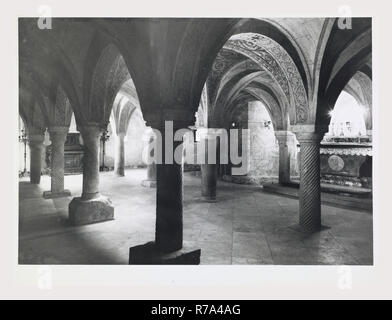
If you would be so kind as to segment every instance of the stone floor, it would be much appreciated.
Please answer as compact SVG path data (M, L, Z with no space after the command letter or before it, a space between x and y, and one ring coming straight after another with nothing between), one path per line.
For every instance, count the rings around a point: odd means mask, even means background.
M219 181L218 190L219 195L217 203L205 203L200 197L200 178L187 173L184 178L184 242L202 249L201 264L251 264L306 265L331 264L368 265L373 263L372 214L322 205L322 220L325 227L321 232L308 236L297 232L295 227L298 220L298 200L263 192L262 188ZM41 186L31 185L26 178L20 179L19 228L19 264L127 264L129 247L154 240L155 216L155 189L141 187L141 182L146 176L146 169L131 169L126 171L126 176L120 178L109 172L101 174L101 193L110 196L115 207L115 220L96 224L76 227L70 226L67 219L68 211L68 204L72 198L46 199L42 198L42 191L50 189L50 177L42 176ZM65 184L75 197L81 194L82 176L76 176L66 176Z

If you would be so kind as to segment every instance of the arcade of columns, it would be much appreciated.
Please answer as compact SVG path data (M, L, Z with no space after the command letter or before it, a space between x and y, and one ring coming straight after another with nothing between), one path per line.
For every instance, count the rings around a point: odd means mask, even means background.
M71 195L64 187L64 144L73 112L84 146L82 196L73 198L69 205L69 219L76 225L114 219L114 208L109 198L99 193L99 156L100 136L110 119L115 128L116 140L115 175L124 176L124 139L132 113L139 107L148 126L163 133L165 121L172 120L175 130L194 126L196 113L199 127L218 128L229 128L239 103L261 100L270 113L279 147L279 181L283 184L290 182L290 152L288 146L295 135L300 145L300 180L299 225L304 232L315 232L321 229L320 179L320 143L329 125L329 114L342 90L353 91L366 100L365 87L371 85L371 19L353 18L351 30L339 28L337 19L69 19L54 18L51 30L38 30L35 18L20 19L20 114L27 128L30 150L30 182L40 183L44 133L47 128L52 145L51 168L51 190L44 193L45 198ZM153 242L130 249L130 264L166 263L199 264L200 248L183 248L182 223L182 165L164 163L149 165L144 186L156 186L156 236ZM205 164L201 166L201 192L206 201L216 201L219 165ZM362 79L358 86L347 84L354 79ZM215 138L207 135L202 138L208 141ZM146 140L153 141L154 136L152 132ZM371 100L367 99L369 109Z

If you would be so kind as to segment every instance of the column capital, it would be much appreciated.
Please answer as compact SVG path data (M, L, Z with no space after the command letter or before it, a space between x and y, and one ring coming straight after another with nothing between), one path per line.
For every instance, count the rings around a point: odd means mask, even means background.
M165 121L172 121L175 129L187 128L190 126L194 125L195 121L195 114L190 109L183 106L181 106L174 108L163 108L158 111L160 112L152 113L147 113L145 116L147 126L160 130L165 128Z
M281 130L275 130L275 136L279 142L285 142L290 133L289 131Z
M44 135L45 131L45 128L36 128L38 127L27 126L26 128L26 132L28 135L29 136L35 136Z
M287 144L292 142L294 137L294 133L290 131L281 130L277 130L276 132L275 130L275 136L278 141L279 145L287 145Z
M89 138L89 137L93 138L97 138L103 132L103 128L97 123L88 123L77 127L78 131L80 131L82 135L83 138Z
M302 125L292 125L289 130L296 134L300 132L311 133L315 133L326 134L324 133L328 132L328 125L319 125L309 124L306 124Z
M305 143L318 143L323 139L324 133L314 132L295 132L296 137L300 144Z

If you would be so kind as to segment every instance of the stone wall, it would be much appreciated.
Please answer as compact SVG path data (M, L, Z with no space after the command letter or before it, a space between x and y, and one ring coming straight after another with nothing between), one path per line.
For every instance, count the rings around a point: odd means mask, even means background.
M239 112L236 113L232 120L237 124L239 129L249 129L249 137L246 144L243 148L243 152L248 153L248 174L245 176L229 177L225 172L225 179L238 183L251 183L259 184L265 181L278 179L279 171L279 146L276 138L274 128L269 113L263 104L259 101L251 101L247 106L239 108ZM297 148L298 141L291 132L288 144L288 148L291 155L290 162L290 172L292 177L299 177L299 156ZM242 146L239 144L240 151Z
M249 102L248 107L248 125L250 137L249 136L250 149L249 156L250 154L249 164L250 164L248 176L259 177L277 177L279 170L279 148L276 140L272 123L268 112L262 103L258 101Z

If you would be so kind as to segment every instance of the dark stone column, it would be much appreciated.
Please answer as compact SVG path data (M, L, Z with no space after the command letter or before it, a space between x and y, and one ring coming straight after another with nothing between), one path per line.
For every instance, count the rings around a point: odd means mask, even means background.
M33 184L40 184L42 165L42 159L44 147L43 143L44 139L44 134L35 134L33 135L29 135L30 160L30 182Z
M142 182L142 186L147 187L153 188L156 187L157 176L157 172L156 163L148 163L147 166L147 179L143 180ZM154 140L154 134L152 133L149 138L148 144L149 142L150 146L153 142ZM151 159L154 155L153 152L155 151L151 150L150 158L151 156Z
M120 133L116 135L115 146L115 156L114 171L117 176L123 176L125 175L124 171L125 161L124 142L124 138L125 134L124 133Z
M291 139L290 132L286 131L275 131L275 135L278 141L279 147L279 183L282 184L286 184L290 182L290 155L289 151L288 144L291 141L288 139Z
M69 205L69 217L72 223L76 225L82 224L86 224L114 219L114 208L111 202L107 197L100 195L99 188L99 151L101 130L98 124L90 124L80 127L79 127L83 140L84 147L83 166L83 183L82 196L74 198Z
M321 229L321 207L320 184L320 144L323 134L312 132L299 132L295 134L300 144L300 183L299 206L299 224L301 229L306 232L314 232Z
M183 194L183 186L182 182L183 176L182 164L174 163L172 164L157 164L157 187L156 210L156 231L155 242L160 249L165 252L169 252L179 250L182 248L183 233L183 208L182 204ZM174 143L174 147L178 147L178 143Z
M203 138L204 139L205 157L205 164L201 164L201 191L203 199L209 202L215 202L216 200L217 179L218 171L217 159L218 155L217 153L218 149L218 140L216 135L210 135L206 134ZM215 143L216 152L216 156L215 163L208 163L208 150L209 148L208 146L210 143L213 148Z
M42 195L46 198L55 198L59 197L70 196L71 194L69 190L64 190L64 143L65 143L68 131L68 127L52 127L47 130L49 131L51 143L51 191L45 191Z
M129 264L200 264L200 249L186 248L183 247L183 185L182 181L183 177L183 167L182 163L178 163L173 159L172 163L166 162L165 147L169 149L173 147L173 155L177 147L181 148L180 143L171 141L172 145L165 146L165 131L164 126L156 127L162 134L162 163L156 163L156 170L157 179L156 190L156 223L155 242L151 242L146 244L130 248L130 253ZM178 128L187 128L174 124L174 131Z

